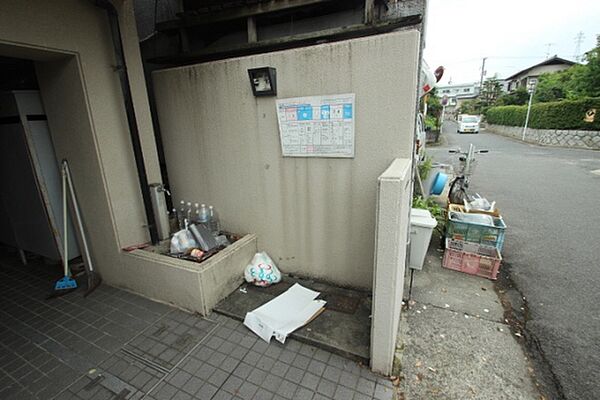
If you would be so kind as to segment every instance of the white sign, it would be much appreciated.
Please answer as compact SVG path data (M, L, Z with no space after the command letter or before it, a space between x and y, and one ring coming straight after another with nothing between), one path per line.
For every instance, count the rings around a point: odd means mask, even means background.
M281 144L283 156L298 157L329 157L354 158L355 116L355 94L341 94L339 95L331 95L284 99L277 100L277 110Z

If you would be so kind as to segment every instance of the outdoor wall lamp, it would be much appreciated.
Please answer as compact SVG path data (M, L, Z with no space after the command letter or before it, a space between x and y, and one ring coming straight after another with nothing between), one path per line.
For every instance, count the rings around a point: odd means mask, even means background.
M249 76L252 89L254 96L273 96L277 95L276 69L272 67L261 67L259 68L248 69Z

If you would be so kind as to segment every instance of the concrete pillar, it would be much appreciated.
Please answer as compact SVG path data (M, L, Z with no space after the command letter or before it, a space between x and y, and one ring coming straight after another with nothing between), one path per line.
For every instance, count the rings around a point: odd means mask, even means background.
M406 252L410 207L411 159L395 159L389 167L378 177L374 271L371 336L371 367L373 371L386 375L391 374L402 303L405 270Z

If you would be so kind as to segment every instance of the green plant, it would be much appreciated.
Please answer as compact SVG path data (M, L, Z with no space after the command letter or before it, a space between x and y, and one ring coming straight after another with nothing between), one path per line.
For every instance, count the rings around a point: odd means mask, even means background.
M445 209L440 206L437 202L431 198L424 199L421 195L414 195L413 200L412 207L414 208L425 209L429 211L433 217L437 220L437 224L436 229L440 235L443 235L445 227L446 219L446 213Z
M588 122L584 121L586 111L590 109L595 109L600 110L600 98L585 98L578 100L566 100L555 102L537 103L532 105L529 123L529 127L541 129L569 129L592 130L600 130L600 118L596 118L594 122ZM523 126L526 118L527 106L502 106L489 108L486 113L486 119L491 124L514 126Z
M425 153L423 160L419 162L418 167L419 176L423 182L428 176L433 164L431 156L430 156Z

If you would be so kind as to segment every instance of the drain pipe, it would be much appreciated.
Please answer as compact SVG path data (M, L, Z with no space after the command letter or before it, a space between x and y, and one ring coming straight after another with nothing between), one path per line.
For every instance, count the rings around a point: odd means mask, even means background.
M111 2L107 0L91 0L94 5L105 10L108 16L117 64L116 70L119 74L121 88L124 99L125 107L129 129L140 186L151 240L153 244L157 244L159 240L156 224L151 201L150 193L139 133L131 92L131 88L123 49L121 33L117 10Z

